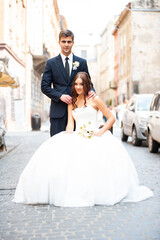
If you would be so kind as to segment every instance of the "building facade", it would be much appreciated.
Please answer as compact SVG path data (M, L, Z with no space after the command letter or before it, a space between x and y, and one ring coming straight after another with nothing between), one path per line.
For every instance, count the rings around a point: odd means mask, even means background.
M143 1L141 0L137 1L137 0L132 2L131 7L132 20L131 25L132 32L131 37L132 46L131 51L131 55L132 73L131 77L132 87L132 95L134 92L143 93L153 93L160 90L160 33L159 28L160 30L160 0L155 0L149 1L145 0Z
M73 52L74 54L87 60L88 67L91 78L93 84L97 94L99 95L100 93L100 44L95 42L97 42L97 38L96 41L93 35L89 35L91 36L86 37L85 43L82 42L76 45L76 42L73 48Z
M115 54L119 55L118 60L118 75L115 70L115 79L118 79L118 90L117 88L118 96L118 103L122 102L126 99L128 99L135 93L154 93L160 89L160 43L159 41L160 37L160 31L156 31L160 28L160 1L155 0L151 1L141 0L136 0L128 4L124 10L121 13L118 19L115 24L115 30L112 32L114 33L115 41L118 41L118 50ZM117 60L115 57L115 68L117 71ZM115 34L117 31L117 35Z
M118 76L119 70L119 58L118 43L118 28L115 28L112 34L114 37L114 75L115 91L115 105L118 105L118 96L119 80L119 74Z
M106 104L107 105L114 105L115 103L115 97L116 85L114 77L114 37L112 34L112 33L114 29L114 19L110 21L105 29L101 35L101 47L100 66L100 81L101 85L100 86L100 95L103 100Z
M24 99L25 93L25 66L26 68L25 56L25 10L24 6L22 2L16 3L16 1L6 0L8 1L0 0L0 7L1 5L0 12L0 59L8 70L11 76L17 79L20 83L18 88L0 87L0 107L2 112L3 112L6 125L7 129L13 129L19 126L24 127L25 123L25 103Z
M58 10L57 0L19 0L15 1L9 0L0 0L0 59L5 64L13 76L14 75L18 79L20 84L17 89L7 88L0 88L0 100L3 105L5 110L4 114L6 119L6 126L8 130L13 130L26 127L31 128L31 116L35 113L39 113L43 122L48 119L50 100L41 93L41 78L47 59L54 56L59 52L58 35L62 25L65 26L64 21L59 14L59 8Z
M124 102L125 99L129 99L131 97L132 93L131 72L131 14L130 7L131 9L131 5L130 2L124 10L123 10L115 24L115 28L117 32L117 36L115 36L115 41L119 42L118 43L118 52L117 52L119 60L118 61L118 75L116 71L115 73L116 74L115 78L119 77L118 78L118 103L123 102ZM115 66L117 63L117 59L115 59Z

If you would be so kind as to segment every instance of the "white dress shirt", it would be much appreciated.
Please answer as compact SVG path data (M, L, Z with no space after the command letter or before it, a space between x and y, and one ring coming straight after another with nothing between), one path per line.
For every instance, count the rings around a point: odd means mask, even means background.
M68 56L66 56L61 53L60 53L64 67L65 69L65 65L66 59L65 61L66 57L70 58L68 60L70 73L71 76L71 73L73 65L73 54L72 53Z

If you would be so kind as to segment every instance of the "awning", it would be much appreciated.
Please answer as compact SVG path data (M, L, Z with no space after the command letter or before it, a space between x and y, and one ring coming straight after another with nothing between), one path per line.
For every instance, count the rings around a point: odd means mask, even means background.
M4 61L0 61L0 87L8 87L15 88L19 87L19 83L18 78L10 74L9 71L3 62Z

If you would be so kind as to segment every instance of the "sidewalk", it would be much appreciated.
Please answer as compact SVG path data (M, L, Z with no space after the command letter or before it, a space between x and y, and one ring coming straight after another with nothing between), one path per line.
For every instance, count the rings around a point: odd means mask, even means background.
M5 140L7 148L7 151L5 150L1 152L0 153L0 159L7 155L9 153L13 150L20 145L22 139L25 135L28 136L26 135L36 132L40 132L38 131L32 131L32 129L28 128L24 129L19 129L16 131L11 131L7 132L5 136ZM41 124L41 128L40 131L43 132L49 132L49 128L50 128L48 120L47 122L45 122Z
M16 204L12 202L13 197L18 180L21 173L31 157L40 144L50 137L48 130L45 127L45 131L34 131L11 133L7 133L6 141L16 148L0 160L0 240L86 240L160 240L160 232L159 228L160 220L159 210L160 208L159 179L160 172L159 163L159 154L149 154L148 149L144 147L134 147L129 143L123 144L134 161L140 178L140 182L152 189L154 193L154 197L145 201L137 203L120 203L113 206L100 206L76 208L68 208L56 207L53 205L34 205ZM120 129L114 129L114 135L119 138ZM107 154L107 145L106 152Z
M7 151L5 150L2 152L0 152L0 159L1 159L13 150L20 145L21 141L21 137L22 139L25 135L28 136L29 134L39 132L39 131L33 131L30 129L20 129L22 130L15 131L11 131L6 133L5 138L6 145L7 147ZM44 122L46 123L42 123L40 131L42 132L49 132L50 130L50 123L48 122ZM119 137L120 133L120 128L116 125L115 125L113 130L113 134L117 137Z
M0 152L0 159L1 159L17 147L18 147L21 141L19 140L23 137L22 136L26 135L26 136L31 133L37 132L39 131L32 131L32 129L30 128L25 128L23 129L19 129L15 131L10 131L6 133L5 138L7 148L7 152L5 149L3 152ZM47 122L43 122L41 125L40 131L43 132L50 132L50 123L48 120ZM120 128L119 128L117 123L115 123L114 126L114 133L113 133L117 138L120 134Z

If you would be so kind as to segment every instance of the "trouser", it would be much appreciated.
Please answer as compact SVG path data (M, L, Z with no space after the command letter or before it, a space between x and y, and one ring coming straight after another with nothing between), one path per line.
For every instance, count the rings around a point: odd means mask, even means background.
M66 114L61 118L50 118L50 133L51 137L56 134L66 130L67 122L67 114Z

